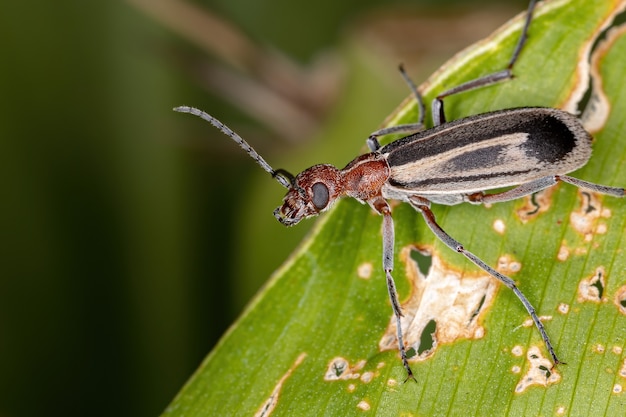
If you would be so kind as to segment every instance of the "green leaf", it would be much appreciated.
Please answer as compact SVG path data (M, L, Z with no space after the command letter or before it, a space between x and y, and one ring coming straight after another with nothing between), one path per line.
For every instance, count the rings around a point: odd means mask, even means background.
M526 325L528 315L514 294L491 279L437 241L417 213L403 203L394 207L396 230L396 267L394 274L405 309L405 316L437 321L436 345L411 364L418 382L403 383L406 374L400 362L394 339L385 336L392 318L381 265L381 218L356 201L343 200L319 219L311 233L284 265L274 274L165 411L165 416L248 415L360 415L365 411L378 415L615 415L623 413L626 384L626 261L621 248L626 241L624 200L581 192L563 183L538 197L485 207L466 205L433 208L442 227L490 265L497 265L515 280L542 317L560 358L568 363L550 370L550 362L536 362L548 354L535 327ZM625 2L571 0L540 3L531 27L530 38L515 69L516 79L445 100L448 120L488 111L519 106L550 106L574 110L587 78L587 53L594 51L595 88L600 79L607 106L597 105L593 120L598 120L592 160L572 176L610 186L626 185L626 76L623 58L626 54L625 24L593 42ZM428 104L436 93L483 74L501 69L508 60L519 33L522 15L489 38L458 55L426 82L424 92ZM410 99L389 119L391 124L416 120L415 105ZM415 247L431 252L430 280L418 277L418 270L428 271L429 257L415 257ZM481 305L480 313L468 323L455 321ZM430 300L419 291L434 290L437 283L443 287ZM407 331L409 339L422 336L419 329ZM454 294L461 286L474 292ZM388 342L391 350L379 349Z

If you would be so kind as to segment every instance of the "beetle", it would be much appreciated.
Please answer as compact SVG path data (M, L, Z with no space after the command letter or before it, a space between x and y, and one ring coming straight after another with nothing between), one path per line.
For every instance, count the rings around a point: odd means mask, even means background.
M526 196L563 182L594 192L619 197L625 196L625 189L596 184L571 177L567 174L585 165L591 156L591 136L574 115L554 108L526 107L495 111L446 122L443 98L513 78L512 70L525 43L536 1L531 0L520 36L506 69L467 82L439 94L432 102L433 128L424 129L424 107L421 95L402 67L401 71L419 106L419 118L417 123L389 127L373 132L367 140L370 152L356 158L342 169L326 164L315 165L295 176L282 169L275 170L241 137L217 119L201 110L186 106L176 107L175 111L193 114L209 122L240 145L259 165L288 190L281 206L274 211L275 218L287 227L328 210L340 197L350 197L367 204L383 218L383 266L389 296L396 321L398 345L402 362L407 374L406 380L415 378L408 361L400 320L402 313L392 273L394 253L394 227L389 200L398 200L409 204L421 214L428 227L446 245L466 258L511 289L523 304L538 330L555 365L563 362L557 357L549 337L534 308L512 279L491 267L453 238L439 226L431 209L431 204L455 205L465 202L476 204L503 202ZM411 133L382 147L377 138L392 133ZM486 192L508 187L506 191Z

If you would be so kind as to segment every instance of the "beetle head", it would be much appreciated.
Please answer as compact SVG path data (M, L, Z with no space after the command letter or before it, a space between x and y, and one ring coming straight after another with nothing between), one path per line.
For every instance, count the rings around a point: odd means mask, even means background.
M287 226L294 225L304 218L314 216L329 208L334 202L343 192L341 173L338 169L331 165L324 164L322 165L316 165L298 174L295 178L283 171L277 171L276 175L280 175L289 179L290 185L289 189L283 200L283 204L274 211L274 216L283 224Z

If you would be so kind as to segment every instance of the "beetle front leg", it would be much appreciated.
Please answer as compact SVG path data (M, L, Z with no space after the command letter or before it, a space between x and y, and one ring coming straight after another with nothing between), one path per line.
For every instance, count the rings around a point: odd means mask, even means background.
M394 264L394 250L395 238L394 225L389 204L381 197L376 197L375 201L369 202L374 209L383 216L383 226L382 230L383 240L383 257L382 261L385 274L388 292L394 315L396 319L397 333L398 344L402 362L407 374L405 382L410 379L416 380L408 362L406 351L404 344L401 323L402 312L396 289L395 282L391 274Z
M393 126L381 129L371 133L369 138L367 140L367 144L370 150L373 152L377 151L381 146L378 141L378 137L390 134L395 134L399 133L412 134L424 130L425 107L423 101L423 99L416 86L404 69L402 65L400 65L399 70L401 74L415 98L418 106L418 121L415 123L411 123Z
M562 363L557 357L549 337L533 306L517 286L512 279L500 273L488 265L475 255L464 248L463 245L454 239L437 224L436 219L433 213L429 208L428 201L420 197L415 196L410 198L410 202L413 207L421 213L428 226L435 235L448 247L457 252L462 254L473 263L485 271L511 289L522 303L530 315L538 330L555 365Z

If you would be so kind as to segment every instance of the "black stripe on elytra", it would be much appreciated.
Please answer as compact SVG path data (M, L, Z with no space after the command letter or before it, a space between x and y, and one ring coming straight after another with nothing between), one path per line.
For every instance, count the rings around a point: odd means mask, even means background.
M473 144L492 140L496 146L500 137L518 133L526 134L527 138L521 145L521 150L534 161L553 163L564 159L576 145L576 137L564 122L554 115L557 110L541 108L522 108L518 109L510 109L477 115L447 123L406 137L393 142L382 148L380 152L387 155L388 164L392 167L396 167Z
M512 147L509 145L494 145L468 151L454 157L447 159L445 164L441 164L440 168L442 172L448 173L449 172L453 174L478 169L495 168L507 165L507 160L505 154L506 149Z
M414 189L418 189L424 187L429 187L433 185L455 183L469 183L477 181L482 181L495 178L514 178L520 175L527 174L536 170L529 169L527 170L523 170L493 173L477 175L465 176L462 175L453 177L437 177L425 179L420 181L408 182L402 182L389 178L389 183L393 186L401 188Z

